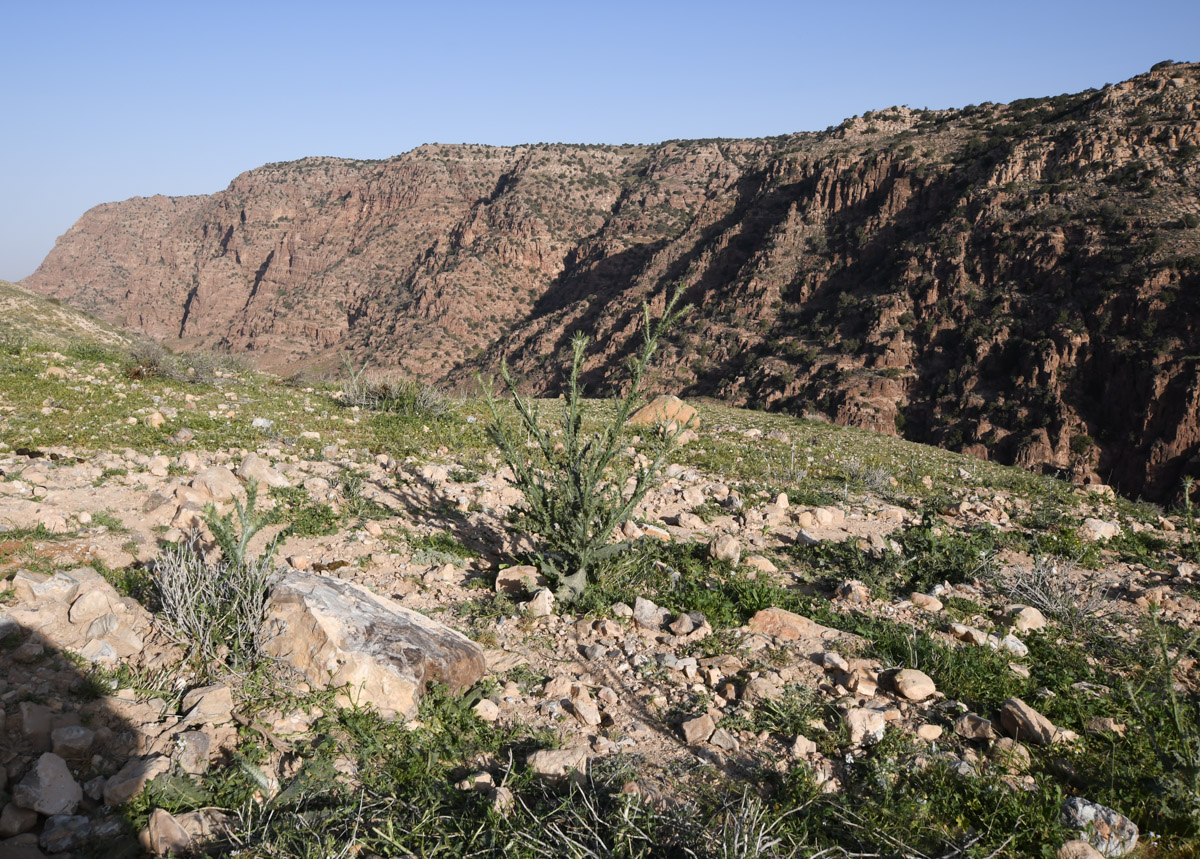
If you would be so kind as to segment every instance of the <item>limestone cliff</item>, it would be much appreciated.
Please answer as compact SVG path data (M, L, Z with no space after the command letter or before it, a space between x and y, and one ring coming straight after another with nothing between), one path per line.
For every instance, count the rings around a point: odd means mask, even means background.
M601 390L632 343L640 301L660 302L673 283L684 283L697 309L673 338L659 385L773 409L823 411L835 420L1025 465L1096 475L1132 495L1169 496L1186 470L1200 474L1200 226L1200 65L1162 64L1130 81L1085 93L936 112L898 108L864 114L823 132L756 140L673 141L651 146L426 146L378 163L317 158L256 168L211 197L137 199L93 208L65 234L26 286L172 344L244 351L265 367L330 366L342 350L432 381L464 382L505 355L532 389L554 393L569 334L580 327L596 335L587 379Z

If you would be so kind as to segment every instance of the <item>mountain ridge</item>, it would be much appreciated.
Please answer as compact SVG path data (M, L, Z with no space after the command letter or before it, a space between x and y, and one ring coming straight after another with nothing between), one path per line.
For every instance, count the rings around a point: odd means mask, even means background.
M1200 271L1200 66L1173 62L1119 84L1071 95L935 111L894 108L868 112L827 130L759 139L673 141L643 146L543 144L510 147L428 144L392 158L369 162L321 157L269 164L242 174L217 195L138 199L94 207L72 227L25 285L177 346L241 351L271 370L332 366L340 352L435 383L466 384L505 356L534 392L557 393L564 348L574 329L595 334L586 369L589 386L605 390L636 335L637 309L682 282L697 309L669 343L660 388L794 413L822 411L831 419L1008 462L1110 482L1129 494L1166 498L1186 473L1200 474L1200 382L1196 308Z

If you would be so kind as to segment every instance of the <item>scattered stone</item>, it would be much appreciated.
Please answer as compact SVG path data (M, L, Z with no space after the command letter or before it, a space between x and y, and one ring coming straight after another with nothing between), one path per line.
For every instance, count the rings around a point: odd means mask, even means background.
M16 806L46 815L73 814L82 798L82 788L76 783L64 759L50 751L42 754L26 775L13 789L12 800Z
M1117 721L1110 717L1092 717L1087 722L1084 729L1091 734L1108 734L1110 733L1123 738L1126 731L1126 725Z
M651 601L638 596L633 609L633 619L638 626L654 631L659 631L670 618L669 610L661 608Z
M1014 635L1010 633L1004 636L999 642L1000 648L1009 652L1018 657L1023 657L1029 655L1028 647Z
M863 582L856 580L849 580L841 583L836 590L836 596L837 598L856 605L868 605L871 601L871 594L869 589Z
M549 582L533 565L518 565L505 568L498 571L495 584L495 591L514 597L519 597L536 593L539 589L548 588Z
M936 694L936 687L932 679L922 672L914 669L904 669L897 672L893 677L893 684L897 692L903 697L911 701L921 701Z
M820 655L820 663L825 670L830 671L837 671L845 673L850 673L850 666L848 661L838 653L833 651L827 651Z
M554 612L555 597L549 589L543 587L535 593L533 597L526 605L527 612L531 617L538 618L551 616Z
M1009 698L1001 706L1001 724L1004 729L1013 739L1031 742L1041 745L1047 745L1054 741L1059 731L1050 721L1019 698Z
M537 775L551 782L569 779L581 781L585 774L589 758L587 750L583 748L544 750L533 752L527 759L527 765Z
M740 743L726 730L722 728L717 728L709 739L709 743L713 746L729 752L737 751L740 747Z
M479 718L486 722L493 722L497 721L500 715L500 710L497 704L489 699L485 698L477 703L472 709Z
M681 726L685 740L688 744L692 745L709 740L715 729L715 723L709 715L706 714L683 722Z
M143 758L135 758L126 763L124 767L108 780L105 784L103 795L104 804L113 807L120 806L141 792L144 786L160 774L169 770L171 761L164 755L151 755Z
M657 397L637 411L629 418L628 423L635 425L644 425L651 426L661 424L675 423L681 425L690 424L689 428L694 430L699 428L699 419L695 409L674 395L665 395Z
M39 819L38 813L34 810L21 808L10 802L5 805L0 813L0 837L9 838L31 830L36 826Z
M82 726L65 726L53 730L51 734L52 748L53 753L65 759L82 759L88 756L95 740L95 732Z
M147 851L157 856L178 855L186 855L191 852L192 838L179 821L164 809L157 808L150 814L147 829L143 834L142 842Z
M712 558L719 561L726 561L735 566L739 563L741 550L741 546L738 540L731 535L726 534L718 537L709 544L709 553Z
M761 555L750 555L743 560L745 564L755 570L769 574L773 574L778 572L778 567L767 558Z
M994 742L988 752L988 757L1010 772L1025 772L1031 764L1032 759L1027 747L1010 738L1002 737Z
M671 536L669 532L658 526L651 524L647 524L642 527L644 536L664 542L671 542Z
M242 492L241 485L236 476L225 466L213 466L201 472L194 477L191 484L193 488L205 493L208 498L216 502L223 502L231 500Z
M252 480L256 481L259 485L274 488L286 488L290 486L288 479L272 467L269 462L251 451L243 459L237 471L237 476L248 482Z
M210 753L212 746L212 740L209 735L201 731L185 731L177 736L176 740L177 748L177 763L184 772L195 775L203 774L208 770Z
M1138 827L1130 819L1107 807L1080 797L1072 797L1063 802L1062 821L1065 827L1079 830L1089 843L1103 855L1109 857L1119 857L1129 854L1136 848L1139 836Z
M472 774L456 783L456 787L460 790L474 792L491 794L495 787L494 777L488 771L481 771Z
M972 713L968 713L961 716L955 721L954 730L957 735L972 740L994 740L1000 736L996 729L994 723L987 719Z
M1121 533L1120 526L1115 522L1102 520L1095 518L1086 518L1079 529L1079 537L1084 540L1091 541L1105 541L1113 539Z
M770 608L761 610L751 617L746 627L752 632L786 641L798 640L828 642L853 638L847 634L821 625L805 617L780 608Z
M1057 859L1104 859L1104 856L1092 846L1089 842L1077 839L1066 842L1062 845L1057 852Z
M743 701L752 704L762 701L771 701L779 699L783 693L782 689L762 675L751 679L745 686L742 691L741 697Z
M194 689L184 695L181 704L181 709L184 714L183 724L204 724L219 725L232 720L233 701L232 692L226 685L212 685Z
M598 707L585 691L572 697L572 706L577 720L586 727L594 727L601 724L602 718Z
M690 615L686 613L682 613L675 621L670 624L668 628L675 636L683 636L692 632L695 628L695 624Z
M882 713L876 710L864 708L854 708L847 711L844 716L844 721L849 731L849 737L851 745L858 746L874 744L882 740L886 730L886 722Z
M1022 605L1011 605L1006 608L1009 624L1016 632L1026 632L1045 628L1048 622L1042 613L1034 607Z
M909 599L912 604L923 611L931 613L936 613L942 611L943 605L941 601L935 597L925 594L915 592L910 595Z
M918 737L928 742L934 742L943 736L944 730L941 726L932 724L923 724L917 728L916 732Z
M415 717L417 704L428 680L439 680L455 694L479 681L487 668L482 649L461 634L440 623L352 582L308 573L294 573L273 587L267 605L266 652L300 672L314 688L345 687L345 700L376 706L385 716Z
M802 735L798 735L791 746L790 751L794 758L801 759L817 753L818 749L816 743Z
M39 844L43 850L55 854L68 852L82 846L89 838L91 826L88 816L61 814L48 817L39 839Z

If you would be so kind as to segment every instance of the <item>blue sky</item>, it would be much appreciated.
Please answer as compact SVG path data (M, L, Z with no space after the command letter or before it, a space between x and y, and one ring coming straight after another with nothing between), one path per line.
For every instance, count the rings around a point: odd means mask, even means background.
M90 206L137 195L210 193L224 188L236 174L267 162L317 155L374 158L392 156L425 142L652 142L671 138L760 136L823 128L851 115L895 104L934 108L1071 92L1128 78L1162 59L1200 60L1200 1L951 3L663 2L318 3L292 2L39 2L0 0L0 279L17 280L31 273L61 234Z

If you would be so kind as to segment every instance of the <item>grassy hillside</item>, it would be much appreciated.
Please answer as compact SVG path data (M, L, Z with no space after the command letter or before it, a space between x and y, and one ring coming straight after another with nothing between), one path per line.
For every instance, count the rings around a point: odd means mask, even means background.
M519 524L520 501L483 429L487 413L479 400L413 396L387 410L351 406L337 386L293 382L189 358L10 344L0 352L0 679L10 739L9 790L31 776L37 737L11 728L47 702L63 720L86 713L97 743L71 772L80 784L109 784L130 760L154 760L166 768L116 811L81 804L86 831L108 835L72 844L76 856L136 855L135 833L162 833L165 819L210 822L205 848L218 855L326 857L347 851L378 856L1049 856L1081 831L1061 815L1075 797L1103 804L1141 829L1136 857L1196 856L1200 837L1200 707L1195 670L1200 613L1195 510L1168 510L863 430L699 402L699 437L679 450L665 482L636 510L633 547L601 568L580 602L539 615L522 596L495 592L496 576L529 556ZM280 576L305 568L360 584L459 631L487 650L489 672L460 698L432 688L413 722L394 721L302 683L272 659L241 666L192 656L164 607L155 563L180 542L204 474L238 465L254 451L290 483L264 493L265 537L277 538ZM56 636L68 609L49 577L87 564L116 588L139 645L112 662L90 662ZM755 627L758 612L775 607L822 624L830 636L818 648ZM178 718L188 691L216 684L229 690L233 711L192 726ZM1047 736L1010 727L1011 698L1023 701L1050 724ZM577 754L579 778L544 773L537 751ZM627 616L641 598L663 607L672 626L644 627ZM903 694L898 670L920 670L937 689L932 696ZM628 429L619 470L651 448L646 430ZM211 739L203 773L187 761L188 730ZM1014 602L1040 609L1045 626L1015 625ZM741 559L716 558L711 547L723 535L738 541ZM586 406L587 427L601 427L611 405L595 400ZM27 831L58 845L43 814ZM1092 520L1114 529L1096 541Z

